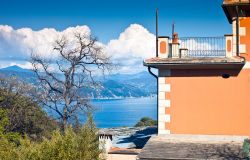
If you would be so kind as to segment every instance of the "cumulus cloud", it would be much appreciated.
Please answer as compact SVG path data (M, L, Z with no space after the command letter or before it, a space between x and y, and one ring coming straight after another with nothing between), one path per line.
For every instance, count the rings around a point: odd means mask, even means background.
M45 28L39 31L35 31L30 28L15 29L10 26L6 25L0 25L0 61L2 65L0 67L14 65L18 65L25 68L30 68L31 66L27 61L29 58L31 53L34 52L44 56L53 57L52 53L53 45L54 41L63 35L71 40L73 33L78 32L86 34L91 34L91 31L88 26L82 26L70 27L62 31L58 31L53 28ZM142 66L143 59L148 58L154 56L155 50L155 36L142 26L137 24L132 24L121 33L117 39L112 39L105 45L100 42L98 43L105 47L108 55L111 56L111 60L116 64L118 70L115 72L130 73L139 72L146 68Z
M114 62L114 63L118 65L120 70L127 73L132 72L137 72L143 70L144 68L142 65L142 60L151 57L153 57L155 52L155 36L142 26L137 24L132 24L123 32L122 32L118 38L118 39L111 40L107 45L107 50L109 54Z
M7 67L16 65L22 68L28 69L32 69L32 64L29 62L21 60L22 61L17 60L13 61L15 60L0 60L0 68L5 68Z
M4 25L0 25L0 59L13 60L27 60L32 52L45 56L49 56L51 57L53 46L54 41L60 37L63 36L71 38L72 37L72 33L77 32L89 34L90 30L88 26L82 26L70 27L62 31L56 31L55 29L51 28L45 28L41 30L37 31L34 31L30 28L23 28L15 30L10 26Z

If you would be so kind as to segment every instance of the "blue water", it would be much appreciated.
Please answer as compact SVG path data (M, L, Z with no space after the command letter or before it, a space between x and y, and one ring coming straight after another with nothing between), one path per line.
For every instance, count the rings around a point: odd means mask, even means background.
M92 103L96 110L93 115L94 115L94 119L96 124L98 128L102 128L119 127L126 126L130 127L135 125L141 118L146 116L151 118L156 119L157 115L156 100L156 98L134 98L136 99L132 99L110 100L93 100ZM79 118L80 121L84 121L85 117L81 116Z

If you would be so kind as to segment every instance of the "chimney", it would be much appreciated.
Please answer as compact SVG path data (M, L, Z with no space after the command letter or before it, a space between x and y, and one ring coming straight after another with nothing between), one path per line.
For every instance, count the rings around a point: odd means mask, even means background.
M100 132L99 133L99 149L104 150L106 154L107 153L109 152L109 151L112 147L113 134L111 133L107 133L103 131L102 131Z
M171 48L172 58L180 58L179 45L180 45L179 42L178 33L174 32L173 34Z
M173 39L172 43L178 43L179 42L178 33L174 32L173 35Z

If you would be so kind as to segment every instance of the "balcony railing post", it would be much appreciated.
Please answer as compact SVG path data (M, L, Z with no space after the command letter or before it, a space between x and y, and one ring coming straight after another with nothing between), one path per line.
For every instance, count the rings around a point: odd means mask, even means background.
M161 58L170 58L169 53L169 37L165 36L163 37L158 37L158 57Z
M232 57L237 55L233 55L233 35L225 35L225 39L226 43L225 42L226 46L226 57Z

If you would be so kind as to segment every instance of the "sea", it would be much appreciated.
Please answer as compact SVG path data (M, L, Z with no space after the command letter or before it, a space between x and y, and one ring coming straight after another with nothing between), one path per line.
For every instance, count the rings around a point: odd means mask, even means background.
M104 99L92 100L91 104L95 107L93 114L96 125L99 128L103 128L124 127L132 127L143 117L149 117L155 120L156 120L157 116L157 102L155 97L149 97L145 98L138 98L116 99ZM82 123L85 119L86 115L79 115L79 119Z

